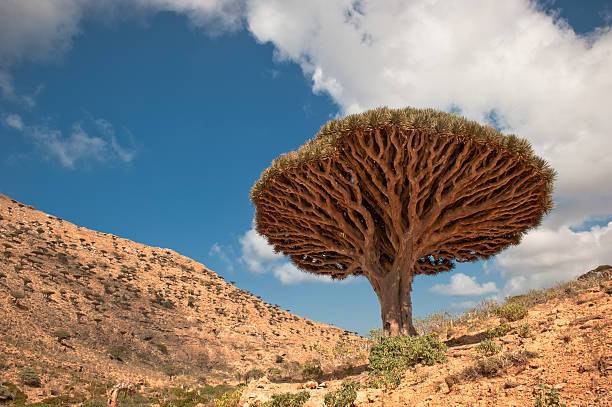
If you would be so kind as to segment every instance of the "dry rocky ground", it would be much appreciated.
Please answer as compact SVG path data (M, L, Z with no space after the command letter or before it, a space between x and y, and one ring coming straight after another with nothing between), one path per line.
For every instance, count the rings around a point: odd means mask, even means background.
M494 313L494 306L485 306L454 320L433 317L422 326L447 344L447 362L430 366L419 365L406 371L399 386L395 388L368 389L368 372L344 378L361 383L362 387L357 393L355 406L387 407L394 406L525 406L552 407L561 405L582 407L591 406L612 406L612 266L601 266L580 279L549 290L535 292L511 299L512 303L527 304L527 315L513 322L505 321ZM251 382L242 394L241 405L254 404L268 400L274 394L300 391L304 384L271 383L265 378ZM340 381L332 380L324 382L324 388L309 390L311 397L303 406L323 406L324 394L339 387ZM544 393L558 393L559 404L537 404L538 394L541 385L546 386ZM489 356L484 356L481 343L485 342L494 348ZM545 395L540 401L551 401Z
M236 287L202 265L171 250L148 246L115 236L83 228L0 195L0 381L18 384L32 402L57 394L78 393L86 384L111 383L122 380L154 386L193 385L197 383L235 383L247 374L257 376L271 368L277 377L298 375L306 361L317 359L325 371L340 370L366 362L367 341L353 333L299 317ZM22 386L24 372L31 371L41 379L40 387Z

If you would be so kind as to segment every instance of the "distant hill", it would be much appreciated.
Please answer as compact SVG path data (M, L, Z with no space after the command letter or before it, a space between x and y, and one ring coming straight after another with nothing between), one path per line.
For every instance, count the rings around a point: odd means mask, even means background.
M29 390L31 397L43 397L75 384L89 381L106 382L127 379L161 385L170 382L232 382L247 374L255 374L272 369L278 375L298 369L306 361L318 359L324 371L365 362L367 341L353 333L298 317L234 286L206 267L169 249L151 247L112 235L83 228L0 195L0 381L19 382L24 370L31 369L40 376L42 387Z

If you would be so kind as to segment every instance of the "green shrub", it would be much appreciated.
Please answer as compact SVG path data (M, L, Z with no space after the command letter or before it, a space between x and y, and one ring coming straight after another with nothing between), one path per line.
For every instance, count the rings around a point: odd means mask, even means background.
M519 327L518 332L519 337L524 338L528 338L530 335L530 328L528 324L524 324Z
M387 337L382 339L379 343L371 347L369 358L369 368L371 375L371 384L376 387L383 385L392 387L396 387L399 383L402 375L405 370L418 364L431 365L446 362L447 359L445 354L446 346L435 337L431 335L416 337L405 336L397 337Z
M274 382L282 379L282 371L278 368L273 367L268 369L266 375L269 379L270 380Z
M476 347L477 352L478 352L486 356L491 356L499 352L500 348L496 343L489 339L486 339L478 344Z
M8 387L3 385L0 385L0 402L10 401L14 399L16 395L14 391Z
M488 338L501 337L505 335L510 332L512 328L510 326L508 323L503 323L495 327L490 329L486 331L486 335Z
M244 374L244 379L247 383L248 382L252 380L256 380L262 378L265 374L266 373L262 370L257 368L253 368L248 371Z
M60 329L53 332L53 336L57 338L57 340L61 342L67 340L71 338L71 336L69 332L65 330L61 329Z
M112 360L116 360L120 362L124 362L128 359L129 353L129 349L123 346L115 346L109 349L109 355Z
M172 365L164 365L161 367L161 371L165 374L170 377L174 377L179 375L180 374L180 370L176 367Z
M327 407L343 407L352 406L357 397L357 390L359 387L359 383L352 381L344 381L339 389L333 391L326 394L324 398L324 405Z
M564 407L566 404L560 403L560 396L558 390L546 385L541 384L534 389L535 403L535 407Z
M497 315L506 320L510 322L517 321L524 318L528 314L528 310L526 306L520 303L516 302L509 302L497 308L496 311Z
M19 405L24 404L28 396L20 390L17 386L10 382L2 382L0 385L0 403L7 401L11 401L15 405Z
M450 375L445 378L446 383L450 389L456 384L468 381L476 380L482 377L494 377L499 375L504 372L507 368L514 366L524 366L532 358L537 357L537 354L529 351L521 350L523 351L510 352L485 358L478 358L473 365L465 368L459 372Z
M244 387L239 385L235 390L226 392L219 397L215 401L215 407L238 407L238 403L242 394Z
M297 393L285 393L272 395L272 399L262 404L261 407L302 407L310 397L309 391L301 391Z
M323 372L319 361L314 359L304 363L301 370L302 375L304 379L311 380L316 380L323 376Z
M26 367L20 371L20 378L23 384L32 387L41 387L41 382L40 378L34 369L30 368L31 367Z
M166 345L162 343L154 343L155 346L162 354L167 355L168 353L168 349Z

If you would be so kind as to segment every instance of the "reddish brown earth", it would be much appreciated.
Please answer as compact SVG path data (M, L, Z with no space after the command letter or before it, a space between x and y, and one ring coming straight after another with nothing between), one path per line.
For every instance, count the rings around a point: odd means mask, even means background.
M29 366L41 376L42 388L26 388L30 401L88 382L106 383L124 379L155 386L182 382L232 382L251 369L285 368L312 359L320 360L325 371L364 363L367 343L363 338L338 328L298 317L234 286L206 267L169 249L151 247L112 235L83 228L0 195L0 381L19 383L19 371ZM64 340L57 336L70 336Z
M581 280L562 287L546 291L552 298L545 302L531 307L524 319L509 323L511 330L505 335L492 340L501 348L496 356L523 351L532 352L534 356L525 363L502 369L491 377L473 378L448 386L447 378L471 366L482 356L476 349L488 329L498 327L502 321L494 315L462 319L460 323L437 330L438 337L448 343L447 363L430 366L419 366L406 372L399 387L391 390L367 388L368 372L345 378L362 383L365 388L359 390L355 407L428 406L479 406L530 407L537 406L534 391L541 384L556 389L563 405L580 407L593 406L612 406L612 267L599 267L604 277L596 277L592 271L586 276L593 279L583 284ZM284 383L270 383L263 379L250 383L242 396L242 403L267 401L273 393L296 392L301 390L302 384ZM325 388L309 390L311 396L305 407L322 406L325 393L340 386L340 380L325 381ZM521 326L529 326L529 335L520 336ZM553 407L559 404L544 404L540 407Z

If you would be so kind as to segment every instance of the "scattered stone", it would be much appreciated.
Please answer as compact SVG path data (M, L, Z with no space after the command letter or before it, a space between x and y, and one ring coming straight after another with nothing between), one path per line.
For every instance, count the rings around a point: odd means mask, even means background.
M505 382L503 387L506 389L510 389L519 386L519 383L516 382L511 380L509 380Z
M303 384L302 385L300 388L305 389L315 389L318 387L318 383L316 381L310 380Z

